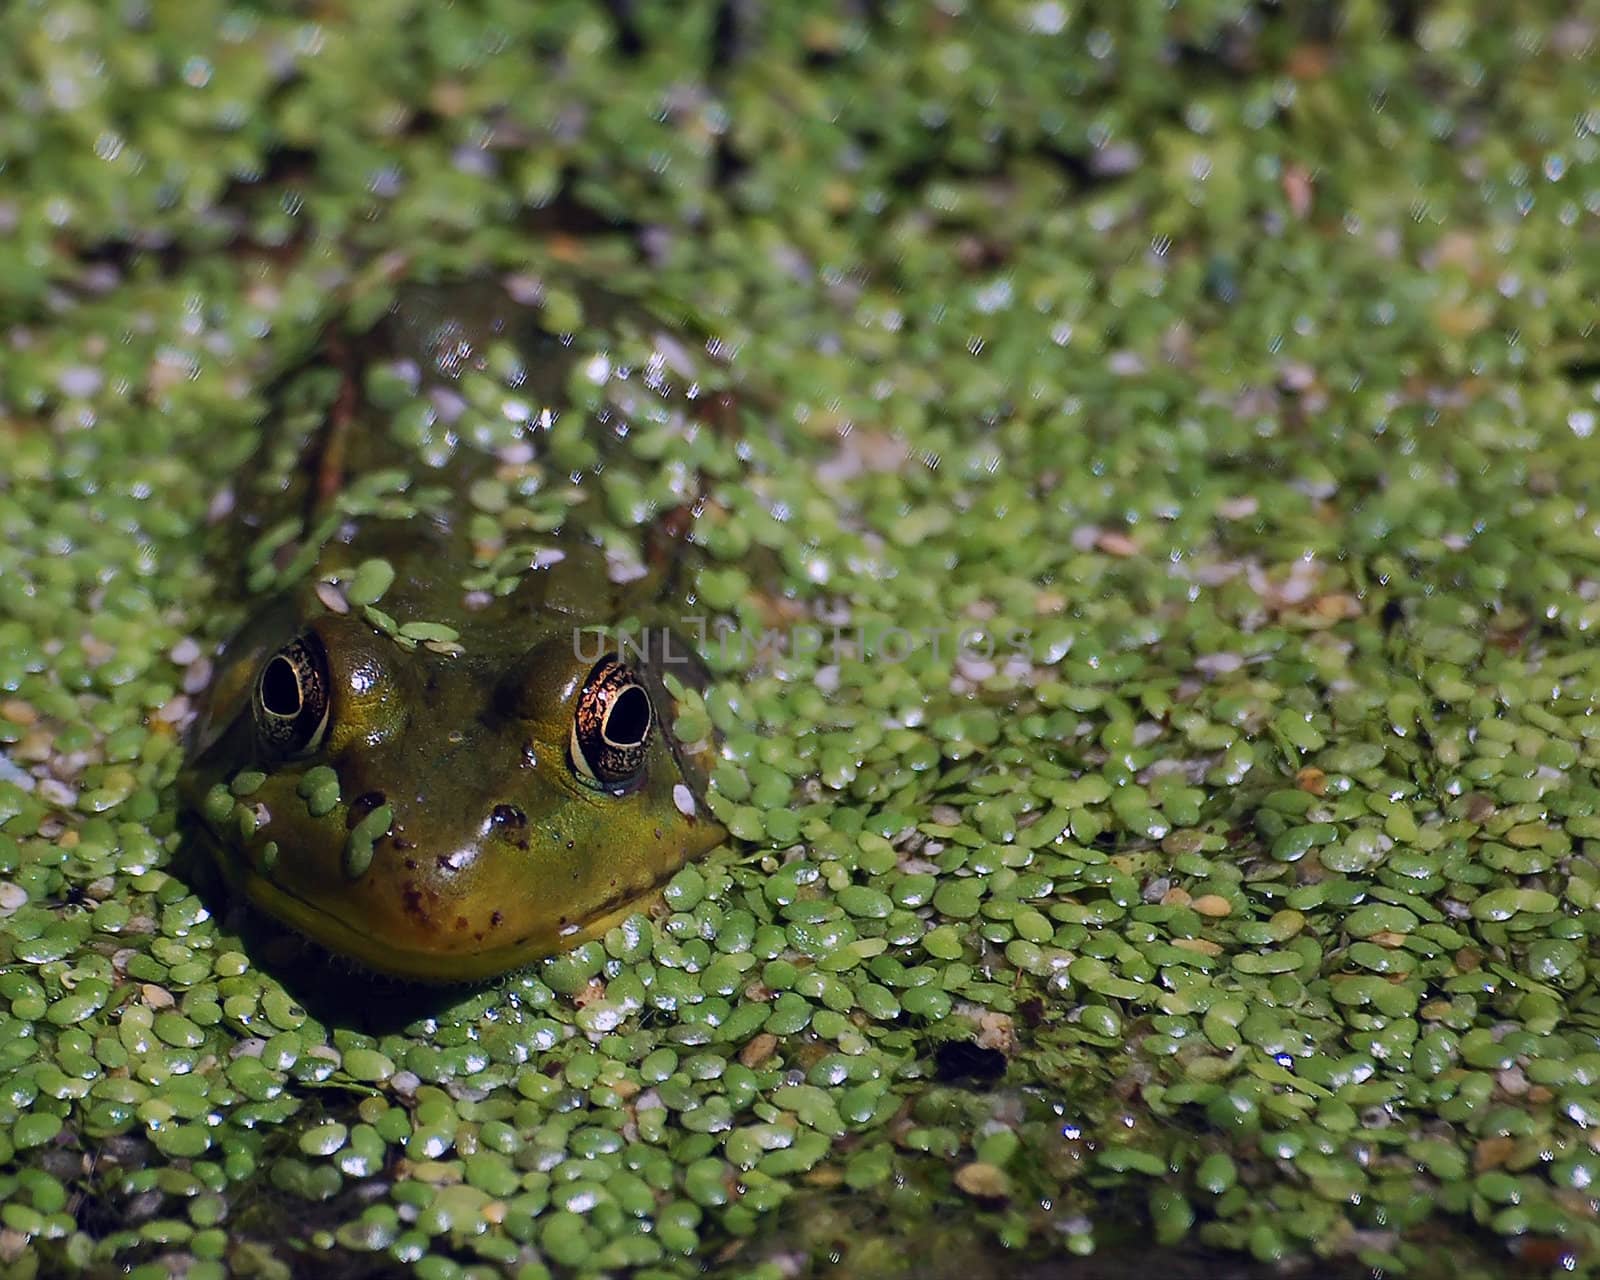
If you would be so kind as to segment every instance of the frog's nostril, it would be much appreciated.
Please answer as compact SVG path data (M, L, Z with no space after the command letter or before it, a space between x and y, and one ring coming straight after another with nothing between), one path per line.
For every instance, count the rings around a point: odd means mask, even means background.
M493 826L506 829L519 830L525 827L527 823L526 816L522 810L516 806L508 804L497 804L491 812L490 819Z
M347 815L347 825L352 829L370 813L387 803L385 794L381 791L371 791L361 795L350 803Z

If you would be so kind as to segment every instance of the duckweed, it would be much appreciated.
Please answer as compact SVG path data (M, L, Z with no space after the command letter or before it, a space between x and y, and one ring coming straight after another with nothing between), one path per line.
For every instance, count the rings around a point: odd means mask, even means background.
M1588 14L1535 4L1511 27L1447 6L1348 5L1338 19L1225 3L1107 12L1048 4L843 7L746 19L725 6L430 7L398 45L389 22L201 4L190 13L11 7L0 19L0 80L20 106L7 160L0 420L0 1261L20 1274L195 1275L399 1268L419 1276L789 1274L800 1257L890 1277L937 1256L955 1273L1003 1275L1016 1259L1100 1252L1141 1270L1194 1249L1412 1274L1584 1269L1600 1251L1590 1137L1600 1111L1594 943L1600 888L1594 493L1600 482L1593 319L1600 180ZM709 805L733 838L604 937L480 991L405 992L307 954L206 884L171 788L231 597L215 552L274 385L342 306L362 314L400 267L426 275L495 270L544 287L546 321L608 367L631 367L630 339L585 332L584 281L644 299L680 341L682 369L637 371L696 381L701 420L628 425L644 479L608 486L602 544L620 560L660 511L694 510L679 566L701 607L712 686L680 699L679 735L724 738ZM576 413L550 430L549 454L474 488L475 588L509 590L561 515L538 470L593 462ZM394 568L373 558L318 588L400 644L457 654L452 628L383 612ZM337 536L338 513L312 531L290 520L240 543L235 567L260 585L308 571L304 547ZM517 358L502 350L464 387L459 429L510 444ZM364 388L423 451L455 448L403 368ZM395 474L355 476L338 507L425 519L428 491ZM207 817L254 829L261 774L246 770L206 797ZM344 871L359 877L391 815L380 806L351 829ZM318 816L342 803L336 775L312 770L298 796Z
M371 559L360 563L343 593L350 604L361 606L375 606L394 582L395 572L387 560Z

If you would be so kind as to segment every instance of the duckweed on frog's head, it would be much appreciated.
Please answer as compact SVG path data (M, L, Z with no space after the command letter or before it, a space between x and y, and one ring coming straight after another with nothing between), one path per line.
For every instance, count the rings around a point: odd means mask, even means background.
M251 902L317 942L372 969L418 980L457 981L491 976L605 931L688 859L715 844L723 833L701 810L708 745L679 743L672 735L673 701L662 674L685 675L688 656L659 642L630 648L603 635L627 605L579 518L587 508L567 494L573 517L496 592L471 581L487 557L469 493L486 478L529 466L537 448L461 449L434 460L426 479L436 485L425 511L400 506L336 516L325 539L307 538L319 558L309 574L270 597L226 646L193 737L184 790L230 883ZM457 383L492 340L509 336L502 308L478 308L473 324L459 319L475 302L470 298L433 324L409 315L362 348L387 361L411 360ZM313 460L342 449L348 481L374 463L391 466L402 453L377 416L362 409L337 444L329 424L312 430ZM562 391L566 361L552 360L555 381L545 386L532 352L521 394L550 401ZM305 486L303 461L298 479L275 487L280 499ZM430 294L429 310L459 298Z

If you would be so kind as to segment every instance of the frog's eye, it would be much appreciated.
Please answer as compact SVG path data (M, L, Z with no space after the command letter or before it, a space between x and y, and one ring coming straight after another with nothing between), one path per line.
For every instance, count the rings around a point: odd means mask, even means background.
M330 680L326 650L316 634L309 632L291 641L267 659L258 674L251 701L258 735L267 748L284 755L298 755L312 751L321 741L328 724Z
M572 725L569 752L574 770L586 783L608 790L622 790L637 780L644 766L654 715L649 695L635 672L613 655L602 658L591 670L580 692Z

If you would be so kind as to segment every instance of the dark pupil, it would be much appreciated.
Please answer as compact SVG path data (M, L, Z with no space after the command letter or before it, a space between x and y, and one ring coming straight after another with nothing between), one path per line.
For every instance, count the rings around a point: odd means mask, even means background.
M649 728L651 710L648 698L641 688L632 686L622 692L611 707L603 729L604 736L612 743L625 746L636 745L644 740Z
M266 711L276 716L291 717L298 715L302 706L300 683L293 664L283 656L277 655L270 661L262 677L260 689L261 704Z

